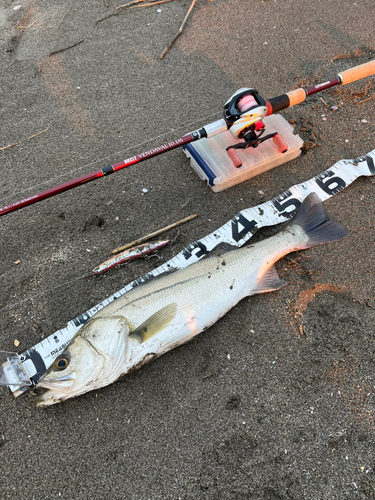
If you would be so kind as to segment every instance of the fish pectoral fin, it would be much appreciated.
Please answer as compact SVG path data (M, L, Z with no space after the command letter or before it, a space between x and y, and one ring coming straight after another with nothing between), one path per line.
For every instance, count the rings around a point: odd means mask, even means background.
M262 277L258 282L255 291L257 293L263 293L277 290L281 288L287 284L279 277L279 276L274 266L271 266Z
M177 303L172 303L156 312L151 316L132 332L129 336L135 338L140 343L142 343L149 339L160 331L167 327L176 315L177 307Z

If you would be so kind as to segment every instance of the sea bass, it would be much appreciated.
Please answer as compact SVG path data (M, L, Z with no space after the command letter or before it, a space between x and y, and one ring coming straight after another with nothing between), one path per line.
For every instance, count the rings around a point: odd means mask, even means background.
M178 270L174 269L134 288L99 311L80 329L67 348L54 362L38 385L49 390L39 396L37 406L48 406L113 383L121 377L177 346L190 340L213 324L246 296L277 290L286 285L278 276L274 263L290 252L308 248L344 238L349 232L338 222L326 222L326 215L318 196L313 193L307 197L294 218L285 228L275 235L252 245L240 248L221 243L209 254L194 264Z

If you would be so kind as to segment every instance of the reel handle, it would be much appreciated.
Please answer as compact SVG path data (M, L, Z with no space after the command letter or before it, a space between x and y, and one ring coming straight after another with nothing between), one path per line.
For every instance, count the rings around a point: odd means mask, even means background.
M270 135L263 138L259 139L259 143L263 142L263 141L271 138L272 136L273 143L278 152L281 154L285 153L288 149L288 147L279 133L275 133ZM235 145L231 146L226 149L227 153L235 168L241 167L243 163L237 154L236 148L243 149L247 149L247 147L252 145L251 143L247 146L246 144L242 145Z
M278 133L273 136L273 142L275 146L279 153L284 153L288 150L288 146L287 145L284 141L282 137L279 133Z
M232 162L234 167L237 168L241 167L242 166L242 162L238 155L237 154L235 149L233 148L229 148L228 150L227 148L227 153Z

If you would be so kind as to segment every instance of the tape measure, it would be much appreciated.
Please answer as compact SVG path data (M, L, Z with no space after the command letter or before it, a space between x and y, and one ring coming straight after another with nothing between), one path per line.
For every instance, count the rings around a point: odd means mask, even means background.
M171 268L183 268L197 261L212 250L219 243L224 242L240 247L252 237L260 227L276 225L291 219L305 198L313 191L323 201L338 193L361 176L370 176L375 175L375 149L369 153L354 160L340 160L326 171L307 181L293 186L273 199L254 207L242 210L229 221L221 227L207 236L188 245L183 251L166 263L134 281L102 302L81 315L70 321L66 327L56 332L33 347L18 356L19 367L13 354L0 369L0 384L9 386L16 398L31 387L35 386L54 360L68 345L73 337L92 316L112 301L117 299L135 286ZM14 384L19 381L19 385Z

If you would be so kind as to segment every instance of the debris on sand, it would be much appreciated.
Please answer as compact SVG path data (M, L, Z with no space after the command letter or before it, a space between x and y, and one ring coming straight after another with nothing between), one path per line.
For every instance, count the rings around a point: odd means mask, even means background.
M160 55L160 59L163 59L164 57L170 49L176 40L180 35L181 34L189 16L197 0L193 0L191 5L179 29L177 33L170 43L164 50Z
M64 48L51 52L50 55L51 56L55 54L59 53L72 48L80 44L85 40L83 39L74 44Z
M117 248L111 251L111 254L115 254L122 251L130 248L136 245L138 245L150 239L178 226L179 225L192 219L198 217L198 214L194 214L163 228L156 231L138 239L127 244Z
M136 0L135 0L125 4L121 5L116 8L116 11L96 21L95 25L104 20L114 16L126 10L137 8L150 6L157 5L170 2L174 0ZM148 1L148 3L142 3L146 1Z
M49 129L46 129L42 131L27 138L20 141L4 147L0 148L0 151L2 151L19 145L24 142L25 142L42 134L48 130Z

